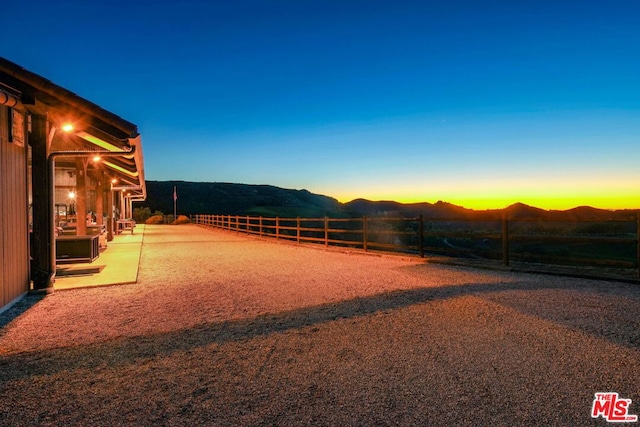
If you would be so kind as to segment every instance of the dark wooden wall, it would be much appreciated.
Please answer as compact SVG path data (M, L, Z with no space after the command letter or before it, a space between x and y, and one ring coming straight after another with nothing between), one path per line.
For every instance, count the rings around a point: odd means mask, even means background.
M12 111L8 107L0 106L0 258L2 267L0 271L0 310L29 290L29 248L27 171L27 142L25 137L24 147L9 141L9 115Z

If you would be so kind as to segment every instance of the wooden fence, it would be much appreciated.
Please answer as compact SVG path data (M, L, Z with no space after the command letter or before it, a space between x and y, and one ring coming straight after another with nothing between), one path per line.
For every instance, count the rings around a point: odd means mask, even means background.
M584 265L634 270L636 277L640 277L640 215L633 219L623 220L618 219L585 221L569 220L532 220L501 218L458 219L416 218L361 217L357 218L300 218L260 217L229 215L194 215L191 220L196 224L255 235L308 243L358 248L365 250L383 250L416 254L422 257L427 253L472 258L501 260L504 265L509 266L512 260L557 265Z

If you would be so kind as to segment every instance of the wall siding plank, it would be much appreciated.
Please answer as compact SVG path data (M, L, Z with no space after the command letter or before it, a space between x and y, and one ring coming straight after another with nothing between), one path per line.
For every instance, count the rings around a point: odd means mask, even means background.
M25 293L29 290L28 217L26 148L9 142L8 116L12 111L3 105L0 109L0 229L0 258L2 262L2 270L0 276L0 309Z

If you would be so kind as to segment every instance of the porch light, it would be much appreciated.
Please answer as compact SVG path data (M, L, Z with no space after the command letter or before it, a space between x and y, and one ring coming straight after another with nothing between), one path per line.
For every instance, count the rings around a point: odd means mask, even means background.
M102 158L98 155L97 155L93 157L93 161L95 162L99 162L101 159Z
M74 191L70 191L68 194L68 198L71 200L75 199L75 195Z
M74 128L74 126L73 125L69 123L66 123L62 125L61 129L65 132L71 132Z

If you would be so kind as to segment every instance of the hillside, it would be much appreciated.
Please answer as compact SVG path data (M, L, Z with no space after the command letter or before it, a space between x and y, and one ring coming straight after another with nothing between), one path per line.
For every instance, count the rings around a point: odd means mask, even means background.
M211 183L176 181L147 181L147 200L141 203L137 203L135 207L149 207L152 212L159 211L169 214L173 213L173 190L175 185L177 192L177 209L179 214L210 214L299 217L341 217L374 216L413 217L422 215L426 218L446 218L469 219L494 218L499 217L506 211L511 219L532 219L580 221L591 220L624 219L634 218L639 210L609 211L586 206L578 207L565 211L545 210L519 203L514 204L503 210L489 210L477 211L441 201L434 203L417 203L405 204L393 201L373 201L362 199L357 199L347 203L341 203L332 197L312 193L306 190L286 189L274 186L225 183Z
M152 212L161 211L167 214L173 213L173 190L175 185L177 193L177 209L179 214L207 214L281 216L307 216L311 217L332 216L344 216L343 205L335 199L325 196L311 193L306 190L292 190L266 185L257 185L222 183L208 183L177 181L147 181L147 200L139 205L149 207Z

